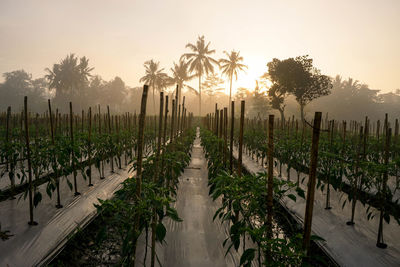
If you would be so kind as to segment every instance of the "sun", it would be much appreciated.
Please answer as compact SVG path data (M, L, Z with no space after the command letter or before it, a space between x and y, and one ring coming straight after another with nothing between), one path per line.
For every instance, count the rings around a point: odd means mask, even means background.
M257 80L260 80L260 78L267 70L266 66L264 61L256 60L250 60L244 63L248 66L248 69L244 72L239 73L238 76L237 81L233 81L232 91L232 95L236 94L237 88L243 87L246 88L250 91L252 91L255 89ZM229 81L227 84L227 89L226 91L228 95L229 93Z

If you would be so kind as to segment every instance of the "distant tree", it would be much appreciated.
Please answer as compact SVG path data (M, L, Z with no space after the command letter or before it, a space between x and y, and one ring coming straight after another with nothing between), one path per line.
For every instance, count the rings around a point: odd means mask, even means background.
M102 105L107 104L106 97L104 97L104 87L106 83L106 81L104 81L100 75L93 75L90 80L89 83L85 96L89 105L97 105L101 104Z
M144 64L145 70L145 76L143 76L140 80L140 82L144 82L152 88L153 98L153 112L156 112L155 101L155 92L156 90L160 91L164 89L167 85L168 79L168 75L162 71L164 71L164 67L160 69L159 64L160 66L160 62L156 62L152 59L148 61L147 60Z
M202 37L198 37L196 44L187 43L186 48L192 49L192 53L185 53L181 58L187 59L190 66L189 72L193 73L194 71L196 75L199 79L199 116L201 116L201 77L205 74L207 75L214 72L214 68L213 64L218 65L218 61L214 59L209 55L215 53L215 50L209 50L210 41L208 44L205 43L204 36L200 36Z
M296 63L300 65L302 69L297 75L293 76L295 86L290 89L289 93L295 96L297 101L300 106L301 121L304 122L304 107L313 100L323 96L330 95L332 87L331 78L325 75L322 75L319 70L312 66L313 60L306 56L300 56L295 59Z
M129 101L129 105L127 105L127 110L134 113L136 112L140 112L140 104L141 96L143 91L143 87L141 86L136 86L138 87L128 88L127 89L127 98Z
M256 79L256 84L254 90L249 98L249 104L248 113L247 113L249 117L256 117L260 119L262 118L266 118L267 110L270 108L267 94L262 89L260 86L258 81Z
M17 71L8 72L3 74L4 79L4 83L0 84L0 96L1 94L0 103L1 109L5 110L9 105L14 109L21 109L23 106L23 97L27 96L28 98L30 110L38 112L43 110L45 106L46 90L47 85L46 81L42 78L37 79L33 80L31 74L29 74L23 70L15 70Z
M235 81L237 80L237 76L239 71L244 71L244 69L248 67L247 66L243 64L239 63L243 61L243 57L241 56L239 51L237 52L233 50L229 55L225 50L224 53L227 57L227 59L221 58L219 61L222 71L222 73L228 77L230 82L229 101L228 107L230 107L232 91L232 83L233 77L235 77Z
M35 79L31 80L31 86L29 92L27 92L28 100L29 98L31 109L37 112L47 110L46 101L46 100L50 98L50 96L47 89L48 87L48 83L46 79L44 78L37 78L39 79Z
M104 85L104 96L111 105L113 109L114 113L116 111L122 112L121 107L127 95L127 92L126 87L124 82L120 77L116 76L114 79L108 82Z
M236 101L243 100L244 100L251 95L251 93L249 89L243 87L239 87L238 89L237 87L237 90L235 94L235 99Z
M284 102L286 95L285 90L281 90L283 89L277 84L273 84L269 90L268 92L268 96L270 100L271 107L274 109L277 109L280 113L281 117L281 121L284 122L285 120L284 112L285 110L286 105Z
M300 56L295 58L290 58L282 61L275 59L269 63L269 74L271 78L278 86L276 89L286 92L294 96L300 107L300 114L302 122L304 121L304 107L313 100L323 96L327 95L331 92L332 86L330 77L321 74L319 70L312 66L313 60L305 56Z
M3 76L5 80L3 84L2 85L2 98L6 100L6 102L10 102L10 100L14 100L16 98L21 100L24 96L29 90L31 85L31 75L26 72L23 70L15 70L17 71L8 72L4 73Z
M272 85L268 91L268 96L270 100L271 106L273 109L277 109L280 113L281 117L281 121L284 122L285 120L284 112L286 107L285 100L288 94L288 90L293 86L291 82L287 78L286 74L291 72L291 69L294 64L293 59L281 60L274 58L271 62L267 63L268 72L263 74L261 77L262 80L267 80L271 81Z
M56 104L60 104L75 100L82 108L82 102L83 89L86 88L89 82L90 73L94 68L89 68L89 61L86 57L82 57L79 59L73 54L68 55L57 64L53 65L52 69L46 67L47 75L44 76L49 82L49 89L56 89L55 99Z
M189 63L187 62L182 58L181 58L178 63L178 64L174 63L174 67L172 68L171 69L172 75L168 80L168 85L178 85L178 102L179 106L181 103L181 99L182 89L186 88L197 95L198 93L195 89L187 84L185 83L191 80L196 76L194 75L190 75L189 68Z
M393 115L397 113L399 102L396 102L396 98L394 94L379 94L379 90L370 89L366 84L361 83L357 80L350 78L343 80L341 76L338 75L332 79L332 87L331 94L320 98L311 104L311 109L328 112L330 117L342 120L363 120L365 116L369 116L372 120L380 118L387 112Z
M217 95L219 94L223 94L225 89L221 86L224 82L220 77L218 74L214 73L211 74L210 73L202 84L203 91L209 96L210 102L212 102L212 98Z

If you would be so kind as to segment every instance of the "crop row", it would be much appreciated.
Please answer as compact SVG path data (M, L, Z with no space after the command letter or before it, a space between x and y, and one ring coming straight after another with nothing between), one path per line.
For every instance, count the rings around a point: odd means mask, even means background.
M158 118L157 144L150 155L143 159L143 151L144 127L148 87L145 85L142 99L141 114L139 122L138 137L137 160L131 168L137 172L132 178L126 180L122 185L122 189L116 192L115 197L109 200L102 201L97 205L98 211L105 223L102 229L98 229L99 237L97 241L99 246L105 240L110 229L118 232L121 246L119 265L133 266L138 262L136 252L140 235L146 229L146 236L145 257L147 257L148 239L147 232L151 229L151 239L150 243L151 251L150 259L151 266L155 266L156 254L156 241L163 243L167 231L162 220L167 217L175 221L181 221L175 209L171 207L178 184L178 177L190 160L190 152L195 135L195 131L191 126L192 116L186 117L186 111L181 117L173 100L169 143L166 141L168 100L166 102L165 115L163 115L163 106L164 100L163 93L160 94L160 114Z
M65 181L75 196L80 194L77 181L78 174L86 180L88 186L92 186L92 174L93 168L97 170L101 179L109 175L105 173L105 165L110 164L111 174L115 170L135 163L139 147L138 143L139 117L134 114L111 114L107 106L107 113L101 113L101 108L96 106L96 114L90 109L79 114L74 114L71 102L69 114L60 114L57 109L54 113L49 100L49 111L41 115L28 113L28 102L25 97L25 109L23 113L12 114L10 108L0 116L0 121L4 122L0 128L2 135L0 142L1 173L0 186L1 200L12 198L22 192L20 198L29 198L30 207L29 212L30 217L29 224L36 224L33 218L33 209L38 206L43 197L39 186L45 183L47 195L51 198L56 196L55 205L58 209L63 207L62 198L60 190L60 182ZM143 124L143 136L140 149L144 151L144 157L149 156L156 146L157 140L166 140L182 131L189 123L188 118L182 109L182 113L173 112L173 116L167 116L167 112L162 126L158 125L158 118L154 116L146 116L147 124ZM163 136L156 138L156 134L161 127L165 129ZM175 118L175 127L171 126Z
M274 164L278 169L281 177L283 166L287 168L287 180L292 181L298 185L303 182L305 174L310 172L314 150L316 182L316 187L326 193L325 208L330 210L330 190L334 189L343 192L342 208L350 203L352 212L347 225L353 225L357 219L354 218L357 202L361 201L363 205L368 205L366 216L368 220L378 216L379 222L377 246L383 248L387 247L383 240L383 221L389 223L392 217L400 224L399 203L400 176L399 137L399 125L397 119L394 123L395 130L393 131L386 115L382 128L379 121L375 124L371 123L367 117L363 123L352 121L348 129L346 121L340 122L332 120L326 120L318 125L318 139L316 143L316 149L312 150L313 142L313 136L316 130L315 121L300 123L293 119L283 122L275 119L273 126L274 132L272 141L274 148L273 152ZM204 120L205 125L221 138L225 139L227 150L233 150L242 143L244 152L264 165L269 151L268 136L269 127L267 121L259 118L249 119L244 118L244 102L242 102L241 119L227 119L227 108L219 110L212 114L208 114ZM290 177L290 169L296 170L297 178ZM241 161L241 151L239 151L239 161ZM234 115L234 104L231 109Z

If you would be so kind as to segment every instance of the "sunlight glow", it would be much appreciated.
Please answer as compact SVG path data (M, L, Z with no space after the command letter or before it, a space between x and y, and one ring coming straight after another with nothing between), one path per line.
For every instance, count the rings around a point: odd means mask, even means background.
M252 58L250 54L247 59L245 56L244 64L248 65L248 69L244 72L239 73L237 81L233 80L232 92L233 96L235 94L238 88L242 87L246 88L250 91L253 91L256 86L256 80L260 80L260 76L262 76L268 70L265 64L269 61L266 59L261 59L256 57ZM226 93L229 94L229 80L226 83Z

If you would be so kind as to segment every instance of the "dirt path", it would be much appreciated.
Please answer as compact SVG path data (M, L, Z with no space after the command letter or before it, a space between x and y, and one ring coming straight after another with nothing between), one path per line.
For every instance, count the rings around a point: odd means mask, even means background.
M239 257L228 254L225 258L225 249L222 244L226 236L226 229L220 222L212 220L215 212L219 206L219 201L213 201L209 196L207 162L201 146L199 135L194 142L191 157L191 161L179 179L179 185L175 207L183 221L178 223L168 220L165 222L167 229L166 243L162 246L157 246L157 255L163 267L177 267L181 266L190 267L200 267L211 266L215 267L230 266L238 266L233 261ZM143 249L144 237L142 241L142 248L140 254L139 259L143 259ZM149 259L150 247L148 252L147 263Z

